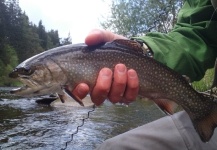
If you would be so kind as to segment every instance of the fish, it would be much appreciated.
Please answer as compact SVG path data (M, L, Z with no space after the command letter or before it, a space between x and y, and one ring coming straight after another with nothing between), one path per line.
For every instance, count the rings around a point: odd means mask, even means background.
M9 75L9 77L20 80L25 86L11 90L11 93L22 96L34 96L54 93L58 93L60 99L64 102L65 97L68 96L73 98L81 105L83 105L82 100L75 95L73 95L71 91L80 83L85 83L92 89L94 86L99 72L102 68L106 67L113 70L116 64L121 63L125 64L128 69L132 68L137 72L139 79L139 96L153 100L160 108L162 110L168 114L173 114L175 107L174 103L180 105L188 114L196 131L203 142L207 142L210 140L217 125L217 102L212 97L206 96L196 91L183 76L172 69L145 54L143 46L138 41L118 39L113 41L104 43L94 46L88 46L85 44L72 44L51 49L34 56L26 60L17 66Z

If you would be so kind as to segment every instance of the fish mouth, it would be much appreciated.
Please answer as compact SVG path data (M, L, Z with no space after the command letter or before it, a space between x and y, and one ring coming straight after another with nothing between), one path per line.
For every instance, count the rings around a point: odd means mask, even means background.
M29 97L43 95L43 93L42 95L40 91L44 88L42 86L38 87L31 87L27 85L24 85L24 86L17 88L11 90L10 93L13 94L20 96Z
M28 89L29 87L27 85L17 88L11 90L10 92L11 94L15 94L23 91L24 90Z
M13 94L20 96L29 97L34 96L38 96L41 90L45 88L45 86L43 85L41 85L37 82L33 80L31 76L26 75L22 75L18 74L16 78L18 80L24 85L22 86L11 90L10 93Z

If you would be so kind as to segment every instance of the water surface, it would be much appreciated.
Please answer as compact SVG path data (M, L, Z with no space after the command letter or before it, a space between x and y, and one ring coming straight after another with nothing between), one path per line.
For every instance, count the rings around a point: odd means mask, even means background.
M70 140L71 134L75 132L78 125L82 124L82 119L87 117L87 112L93 109L90 107L86 108L70 107L52 107L35 103L35 98L28 99L11 96L8 92L9 88L1 88L0 97L0 145L3 150L31 149L38 150L57 150L65 147L65 142ZM154 120L165 115L152 103L139 100L127 107L119 104L114 105L109 102L105 102L103 105L95 109L95 111L90 114L90 118L85 121L84 126L80 127L78 133L73 136L73 140L68 143L67 150L92 150L105 140Z

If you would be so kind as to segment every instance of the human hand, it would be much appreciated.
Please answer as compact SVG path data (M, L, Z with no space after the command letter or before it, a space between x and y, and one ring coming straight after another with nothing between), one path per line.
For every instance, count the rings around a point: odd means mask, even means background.
M85 39L85 43L90 46L92 45L96 45L101 43L106 42L112 41L116 39L127 39L126 37L112 33L112 32L105 30L95 29L93 30L89 33Z
M114 69L113 73L112 70L108 68L103 68L99 73L96 83L95 87L92 90L90 94L92 100L97 106L103 103L106 98L108 98L112 103L116 103L118 102L128 104L136 99L137 93L138 95L139 85L139 80L136 71L132 69L127 70L127 67L123 64L117 64ZM116 39L126 39L126 38L120 35L115 34L109 31L103 30L94 30L89 33L84 42L88 45L95 45L103 42L107 42L112 41ZM75 89L71 92L75 95L82 99L88 94L90 90L87 84L83 83L77 85Z

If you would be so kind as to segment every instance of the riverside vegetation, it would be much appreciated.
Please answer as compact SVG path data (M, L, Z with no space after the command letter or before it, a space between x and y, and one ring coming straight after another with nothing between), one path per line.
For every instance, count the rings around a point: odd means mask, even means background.
M65 38L60 38L57 30L46 31L41 19L37 25L30 21L27 14L21 10L19 4L19 0L0 0L0 86L19 86L20 83L13 80L8 77L8 75L16 65L28 58L34 55L51 48L63 45L70 44L71 42L70 34ZM183 3L183 0L174 0L172 4L169 0L167 0L161 3L160 1L153 4L152 0L148 0L128 1L119 0L117 1L112 1L111 10L111 16L107 16L103 22L101 22L101 26L108 29L108 25L113 24L113 28L109 28L111 30L119 34L122 34L127 37L133 36L137 36L141 33L144 33L148 31L148 29L152 29L153 31L166 32L170 30L176 20L177 13ZM193 87L198 90L201 91L207 90L211 85L213 78L214 70L210 69L201 81L193 83ZM161 20L165 20L166 16L172 16L170 21L166 23ZM127 21L123 15L119 15L115 16L117 14L125 14L129 16ZM149 5L154 5L159 9L150 9ZM137 22L132 20L135 18L138 20L143 20L143 22ZM161 27L158 25L168 25L166 29ZM141 12L142 6L145 6L144 10L146 10L145 12ZM153 14L152 19L148 17L150 13ZM159 12L162 12L161 17L159 17ZM125 11L131 9L130 13ZM139 13L143 13L140 15L135 15ZM153 28L153 24L155 24L155 28ZM139 12L137 13L131 13L133 12ZM120 23L122 23L120 28ZM142 26L144 24L147 26Z
M19 5L19 0L0 0L0 86L14 86L20 84L12 80L8 77L9 72L19 63L32 56L36 54L51 48L71 43L70 33L67 38L60 38L57 30L53 30L47 31L41 20L39 21L38 26L30 21L26 13L22 11Z

